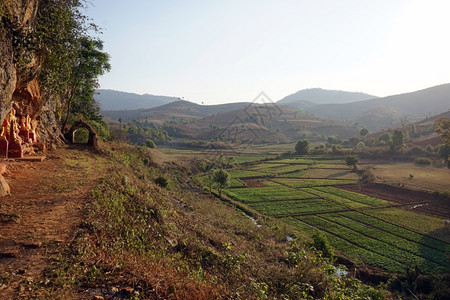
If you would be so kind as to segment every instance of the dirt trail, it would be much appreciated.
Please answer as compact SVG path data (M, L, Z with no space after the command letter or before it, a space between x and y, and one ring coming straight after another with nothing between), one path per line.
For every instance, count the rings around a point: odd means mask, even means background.
M8 168L5 178L11 187L11 196L0 197L0 293L3 299L18 298L25 295L29 285L43 281L43 272L48 265L71 240L74 230L82 221L82 208L90 191L100 176L99 172L94 171L94 159L87 149L77 148L64 148L56 151L47 153L47 159L41 162L23 162L19 161L7 162Z

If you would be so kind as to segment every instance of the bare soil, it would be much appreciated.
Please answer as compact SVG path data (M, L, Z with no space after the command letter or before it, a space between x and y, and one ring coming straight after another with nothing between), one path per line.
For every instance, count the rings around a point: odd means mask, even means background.
M93 157L87 148L71 147L47 153L47 157L43 162L6 161L7 169L5 177L11 188L11 196L0 197L0 293L5 299L26 297L30 285L37 283L42 283L43 272L50 263L71 240L75 229L82 222L83 216L82 209L87 200L89 193L100 177L101 172L93 171Z
M426 192L413 190L377 183L369 183L371 184L359 185L348 185L340 186L340 188L351 191L383 199L406 206L404 208L432 215L443 218L450 218L450 199L442 196L436 196Z

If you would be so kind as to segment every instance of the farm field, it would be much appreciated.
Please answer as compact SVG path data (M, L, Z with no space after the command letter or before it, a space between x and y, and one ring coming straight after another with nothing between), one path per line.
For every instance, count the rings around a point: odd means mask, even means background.
M322 231L339 254L357 263L380 268L390 272L405 273L407 268L418 268L422 273L433 274L450 272L450 230L444 228L444 218L450 218L450 207L447 209L443 200L430 195L379 184L359 185L357 174L350 171L343 161L317 156L267 160L263 162L230 171L234 184L223 191L227 196L258 212L263 215L281 218L292 225L311 234Z
M409 189L426 191L431 192L437 191L450 193L450 173L446 167L424 166L418 166L411 163L396 163L394 164L387 164L377 165L374 169L374 174L378 177L380 182L391 184L402 184ZM410 179L410 174L414 175L414 179Z

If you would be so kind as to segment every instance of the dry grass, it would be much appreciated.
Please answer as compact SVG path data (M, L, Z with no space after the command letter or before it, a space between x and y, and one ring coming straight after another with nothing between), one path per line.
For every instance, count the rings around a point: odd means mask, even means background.
M377 181L393 185L404 184L404 187L408 189L419 190L430 192L445 192L450 193L450 169L442 167L428 166L418 166L411 163L392 163L390 164L380 164L373 168L373 172L377 178ZM410 173L415 177L410 180Z

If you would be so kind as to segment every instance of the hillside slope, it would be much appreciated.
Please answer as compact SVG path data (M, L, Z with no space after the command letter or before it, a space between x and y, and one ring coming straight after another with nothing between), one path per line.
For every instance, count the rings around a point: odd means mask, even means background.
M400 121L400 119L407 116L415 118L423 118L428 115L438 114L447 111L450 107L450 84L445 84L413 92L397 95L374 99L343 104L324 104L310 107L306 110L319 116L338 119L352 120L363 124L372 130L379 128L388 127Z
M312 106L320 104L335 103L346 103L377 98L377 96L375 96L359 92L351 92L336 90L329 90L318 88L313 88L311 89L307 89L301 90L293 94L287 96L277 102L277 104L281 104L289 106L295 108L303 108Z
M67 148L53 153L48 161L34 164L19 162L11 170L10 183L13 189L13 198L0 198L2 223L7 225L0 227L0 292L4 298L73 299L127 298L152 299L227 299L296 298L300 295L316 298L336 298L344 289L349 297L382 297L383 293L353 280L336 277L327 261L311 248L312 241L301 233L275 220L259 220L261 226L256 226L249 218L200 189L192 181L196 161L186 161L186 157L169 157L157 151L118 144L103 145L102 155L82 148ZM154 180L162 176L169 180L166 188L156 184ZM286 235L298 237L296 244L286 241ZM26 192L20 191L24 183L28 187ZM21 205L7 205L12 201Z
M179 98L173 97L163 96L159 96L147 94L141 95L133 93L112 90L98 89L95 93L94 98L100 106L101 110L125 110L146 109L155 107L163 105L175 101L179 101Z
M187 101L182 100L178 100L173 102L149 109L125 110L106 110L101 113L106 117L117 121L120 117L124 121L136 120L141 121L147 120L155 124L162 125L165 121L169 121L173 119L188 121L210 116L214 114L230 111L245 107L248 103L242 102L238 103L234 103L214 105L201 105Z

